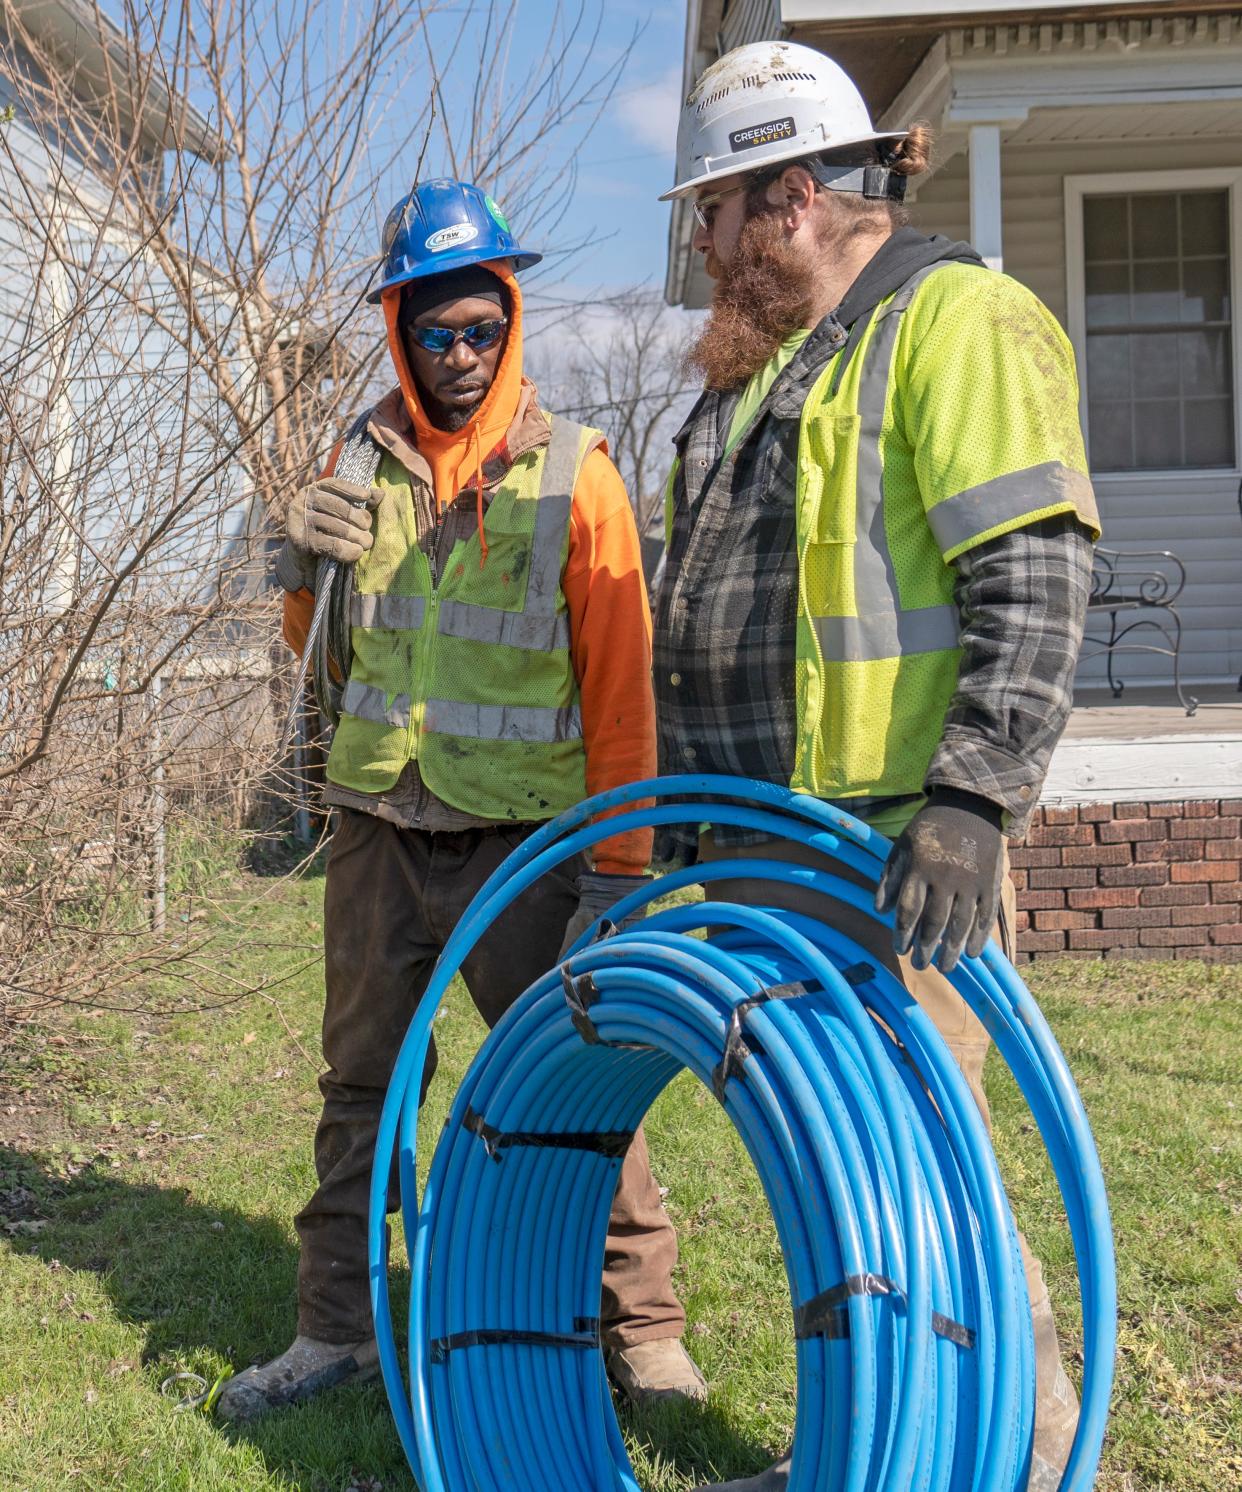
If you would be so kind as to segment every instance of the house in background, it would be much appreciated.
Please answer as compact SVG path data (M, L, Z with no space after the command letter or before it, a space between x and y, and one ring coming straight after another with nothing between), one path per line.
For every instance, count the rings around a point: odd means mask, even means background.
M986 259L1030 286L1066 326L1079 358L1084 425L1107 544L1122 550L1173 550L1186 568L1186 585L1177 603L1183 627L1180 671L1189 684L1237 684L1242 671L1242 400L1237 373L1241 348L1237 309L1242 282L1242 6L1213 3L998 3L992 0L726 0L689 0L686 84L722 52L746 42L784 36L832 55L858 82L881 129L927 120L939 140L932 172L918 182L911 199L915 226L971 241ZM678 202L672 218L666 294L671 303L706 305L710 286L690 247L692 215ZM1168 657L1138 653L1120 661L1127 681L1169 679ZM1082 684L1104 685L1104 660L1099 654L1082 665Z
M1108 546L1124 552L1171 550L1186 573L1179 597L1182 679L1204 702L1192 720L1176 702L1170 656L1155 652L1120 655L1114 663L1131 688L1114 703L1101 650L1084 650L1077 709L1052 765L1038 822L1015 855L1028 954L1242 957L1242 537L1242 408L1238 308L1242 284L1242 4L1207 0L1078 0L956 0L688 0L684 91L714 59L741 44L782 37L826 51L858 82L879 129L927 121L938 138L931 171L916 182L910 198L915 227L973 242L985 259L1031 287L1059 318L1076 348L1089 459ZM709 304L711 287L691 246L693 220L687 203L676 202L671 217L666 298L691 309ZM1088 634L1108 636L1108 616L1097 611Z
M6 412L23 427L22 445L50 476L56 499L41 518L54 559L41 596L47 613L58 615L72 607L93 549L105 554L115 526L139 521L109 495L139 486L141 476L185 460L178 394L186 362L163 323L177 316L176 297L168 291L138 223L117 204L140 187L156 196L165 189L165 157L176 139L186 154L220 160L225 143L186 101L170 91L155 67L139 89L120 86L136 62L132 42L89 0L0 0L0 109L7 113L0 167L0 370L12 394ZM21 446L6 449L8 481L23 485Z
M150 245L149 224L125 202L168 193L170 151L211 164L226 159L228 144L136 49L135 42L91 0L0 0L0 365L10 437L0 446L0 483L16 526L6 557L6 625L0 637L0 678L25 649L47 667L56 622L77 642L82 595L94 597L142 541L151 546L122 598L104 611L79 673L83 703L68 702L57 723L59 740L84 740L89 754L100 718L146 718L151 760L134 773L125 812L146 822L152 847L152 920L158 930L163 920L163 827L166 802L178 793L214 804L253 792L253 777L239 769L236 745L273 731L272 601L257 499L246 504L246 475L239 463L219 463L220 444L234 435L215 387L191 359L188 306ZM236 289L187 251L181 265L193 274L194 314L203 327L236 322ZM117 844L118 799L107 785L71 819L97 850ZM144 701L128 698L122 658L137 677L156 659ZM184 514L162 542L150 536L167 506L181 500ZM231 365L238 383L260 389L240 351Z

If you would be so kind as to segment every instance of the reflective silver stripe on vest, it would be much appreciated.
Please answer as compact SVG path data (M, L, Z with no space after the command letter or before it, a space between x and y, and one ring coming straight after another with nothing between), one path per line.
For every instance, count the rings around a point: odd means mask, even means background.
M424 711L424 729L443 734L485 740L506 740L544 744L580 741L582 736L581 714L577 706L555 708L482 705L436 699L427 700Z
M854 559L854 597L865 597L869 610L865 617L845 616L815 618L815 632L829 661L866 661L957 647L960 620L955 605L943 605L903 612L899 608L899 592L884 520L882 457L880 443L895 347L904 314L924 280L940 266L936 263L917 272L876 316L870 343L863 349L858 398L859 432Z
M481 643L506 645L531 651L549 652L559 649L568 649L570 645L570 625L567 612L552 616L532 615L526 612L513 612L447 599L440 605L438 630L442 634Z
M426 606L425 599L421 596L363 593L354 591L351 598L350 611L351 626L363 628L379 628L391 630L417 630L422 627Z
M342 711L363 720L395 727L408 728L411 718L411 698L409 694L400 694L395 697L391 706L388 705L386 692L379 688L350 679L345 686L341 702Z
M581 427L571 421L552 416L550 440L541 479L540 494L537 500L524 614L534 617L556 617L561 584L562 550L569 524L578 462Z
M1000 476L943 500L928 510L928 521L942 553L956 550L1005 523L1024 518L1041 509L1067 503L1094 513L1095 508L1092 484L1086 475L1059 462L1051 461Z
M933 607L855 617L821 617L814 620L816 635L825 657L836 661L855 662L956 648L959 643L959 620L956 608L951 606Z
M570 625L567 613L556 608L561 593L562 555L569 525L581 440L581 427L571 421L553 416L535 509L525 603L521 613L480 606L454 598L442 601L437 628L441 634L481 643L507 645L531 651L549 652L570 647Z

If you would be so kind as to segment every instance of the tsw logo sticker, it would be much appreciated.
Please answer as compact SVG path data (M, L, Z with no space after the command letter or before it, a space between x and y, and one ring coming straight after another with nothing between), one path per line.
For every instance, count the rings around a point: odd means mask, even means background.
M427 238L424 246L429 252L437 253L471 241L479 236L479 229L472 223L461 223L442 228Z
M794 118L790 116L770 121L731 133L729 137L731 150L735 152L794 138L797 132Z

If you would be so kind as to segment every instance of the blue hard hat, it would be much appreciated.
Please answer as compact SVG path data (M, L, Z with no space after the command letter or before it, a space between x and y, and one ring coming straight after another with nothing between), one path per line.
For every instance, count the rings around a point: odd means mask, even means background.
M385 290L420 279L496 259L512 259L516 270L523 270L539 262L543 255L520 249L504 216L495 201L474 184L438 178L419 185L393 207L385 221L382 237L384 279L367 297L369 303L378 303Z

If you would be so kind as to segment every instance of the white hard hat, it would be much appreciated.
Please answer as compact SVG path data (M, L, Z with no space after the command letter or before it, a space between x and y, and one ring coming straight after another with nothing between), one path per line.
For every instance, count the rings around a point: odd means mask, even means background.
M859 88L836 62L812 48L782 40L739 46L705 70L683 105L678 132L676 185L659 200L688 196L712 180L861 143L904 139L908 131L875 132Z

